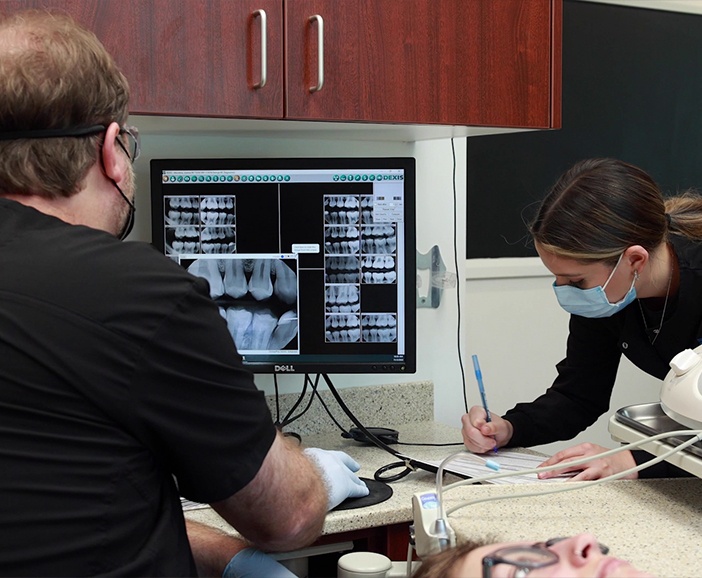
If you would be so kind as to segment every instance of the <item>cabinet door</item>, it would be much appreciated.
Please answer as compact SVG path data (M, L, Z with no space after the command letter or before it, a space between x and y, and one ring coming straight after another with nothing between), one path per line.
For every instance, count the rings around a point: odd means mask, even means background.
M161 115L281 118L283 112L282 0L4 0L0 4L0 12L5 14L30 7L66 12L95 32L111 53L130 82L132 96L130 109L131 113ZM262 36L265 21L267 79L264 86L258 88L262 75Z
M530 127L551 127L560 124L560 34L561 0L285 0L286 52L286 118L305 119ZM320 33L323 37L323 57L318 46ZM323 84L319 90L319 72L323 67Z

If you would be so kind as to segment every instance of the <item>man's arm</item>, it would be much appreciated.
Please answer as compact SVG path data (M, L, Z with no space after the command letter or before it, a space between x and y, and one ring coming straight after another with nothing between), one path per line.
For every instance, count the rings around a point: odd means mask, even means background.
M188 536L199 578L252 578L256 577L275 578L296 578L294 573L265 553L252 547L245 541L215 528L190 520L186 520Z
M225 568L235 555L249 546L247 542L239 538L227 534L217 529L195 521L186 519L186 527L191 548L198 572L198 576L202 578L209 577L221 577Z
M320 535L328 505L328 493L319 471L296 444L278 434L253 480L238 492L223 501L212 503L211 507L239 532L258 547L265 550L280 551L292 550L309 545Z

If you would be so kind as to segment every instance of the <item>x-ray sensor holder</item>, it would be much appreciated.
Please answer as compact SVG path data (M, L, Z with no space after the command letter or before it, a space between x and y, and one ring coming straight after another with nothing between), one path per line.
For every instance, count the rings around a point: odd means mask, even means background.
M448 272L441 256L438 245L434 245L428 253L421 253L417 251L416 255L417 271L429 270L429 282L424 295L420 294L420 289L423 286L421 274L417 273L417 308L438 308L440 304L443 291L446 288L456 288L456 274Z

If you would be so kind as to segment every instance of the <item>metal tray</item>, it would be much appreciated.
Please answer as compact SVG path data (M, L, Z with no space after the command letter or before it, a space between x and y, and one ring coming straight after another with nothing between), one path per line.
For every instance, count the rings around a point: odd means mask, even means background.
M682 425L668 417L661 408L660 403L656 402L654 403L638 404L625 407L618 410L615 415L616 420L634 429L647 435L654 435L665 432L691 429ZM702 442L697 442L684 450L702 458ZM686 438L670 437L660 441L676 447L688 439Z

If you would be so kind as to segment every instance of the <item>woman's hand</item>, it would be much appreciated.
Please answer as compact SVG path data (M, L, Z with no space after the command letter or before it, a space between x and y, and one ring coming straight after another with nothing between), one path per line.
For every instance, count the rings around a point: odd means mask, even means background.
M465 446L470 451L476 453L486 453L491 451L495 448L503 446L511 439L513 431L511 423L496 415L491 415L491 421L487 422L485 410L480 406L475 406L470 409L469 413L462 415L462 435Z
M625 451L603 458L597 458L598 454L608 451L605 447L590 443L583 443L561 451L555 454L539 466L551 466L561 464L565 467L537 474L540 479L546 479L565 474L576 472L570 481L583 481L600 479L624 471L637 465L630 451ZM568 466L567 462L588 457L594 457L591 461L575 466ZM635 472L621 479L637 479L639 474Z

